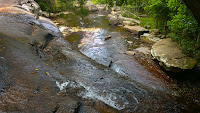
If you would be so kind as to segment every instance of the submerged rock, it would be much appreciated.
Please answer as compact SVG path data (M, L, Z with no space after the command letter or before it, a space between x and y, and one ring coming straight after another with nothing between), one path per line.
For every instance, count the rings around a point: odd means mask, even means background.
M168 71L179 71L176 69L180 69L185 70L194 68L197 62L196 60L191 58L191 57L186 56L181 50L178 44L172 41L172 39L168 38L159 41L152 46L151 53L153 57L157 59L164 68Z

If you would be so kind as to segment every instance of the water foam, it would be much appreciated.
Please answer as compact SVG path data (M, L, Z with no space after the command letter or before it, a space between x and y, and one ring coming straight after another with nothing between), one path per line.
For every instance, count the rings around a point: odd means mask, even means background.
M121 110L125 108L129 103L128 101L119 95L115 94L114 92L110 93L107 92L102 95L98 94L97 91L89 87L87 87L82 84L79 84L87 90L81 94L83 98L89 98L99 100L112 107L116 109ZM121 102L123 102L124 103L119 103L118 104L119 100L121 100Z

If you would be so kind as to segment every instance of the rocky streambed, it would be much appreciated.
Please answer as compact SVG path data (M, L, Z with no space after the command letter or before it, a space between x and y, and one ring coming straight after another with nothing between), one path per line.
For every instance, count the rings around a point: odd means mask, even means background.
M60 31L51 20L41 17L37 21L32 14L20 8L18 8L8 5L7 8L13 10L1 10L0 18L0 96L0 112L41 112L46 113L50 112L67 113L116 113L120 112L124 113L137 112L183 112L192 111L197 112L199 109L199 97L198 93L199 89L198 85L190 86L182 86L167 76L167 74L154 62L148 56L150 53L149 45L143 42L133 34L124 31L119 27L110 27L104 15L92 14L81 19L76 23L79 27L73 25L69 26L71 22L67 23L68 26L62 25ZM44 44L50 33L53 37L45 49L38 47ZM68 33L66 38L62 36L61 31ZM111 35L111 39L105 40L103 37Z

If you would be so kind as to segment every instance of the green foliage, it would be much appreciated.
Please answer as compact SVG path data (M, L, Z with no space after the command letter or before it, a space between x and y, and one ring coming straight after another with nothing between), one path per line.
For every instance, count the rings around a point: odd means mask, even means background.
M173 16L171 16L172 19L168 21L167 26L168 24L169 28L172 32L176 32L177 34L177 35L181 36L183 35L189 37L195 37L194 34L196 34L196 33L198 29L197 23L194 18L192 14L187 10L186 6L182 4L182 5L179 6L179 8L177 8L177 14Z
M141 18L141 25L145 27L146 26L150 26L151 29L158 29L163 33L168 34L168 36L172 38L179 43L184 53L185 53L198 60L198 66L200 69L200 43L199 39L200 35L200 30L191 12L187 9L186 5L181 1L183 0L92 0L93 3L98 4L109 4L112 8L113 4L113 1L116 1L116 5L121 6L122 10L122 16L133 18L137 18L136 14L144 13L144 12L148 14L148 18ZM81 16L82 15L86 15L87 11L82 7L84 3L86 1L84 0L78 0L81 6L80 8L77 8L73 7L73 2L76 0L36 0L39 4L40 5L42 10L49 12L53 12L68 11L68 10L72 11ZM65 16L62 13L61 16Z
M76 10L74 10L75 14L82 16L84 16L88 14L88 12L85 8L81 7L80 9Z
M84 12L86 11L83 11L83 7L82 7L84 4L85 0L78 0L79 3L81 7L80 9L75 8L73 5L73 4L75 0L35 0L37 3L38 1L38 3L43 11L52 12L50 13L55 13L63 11L68 11L79 10Z
M140 19L141 21L140 25L144 27L149 26L150 26L150 29L152 29L156 28L156 25L155 18L149 17L145 18L142 18Z
M179 43L184 53L192 57L197 59L199 63L199 69L200 67L200 52L199 47L200 49L200 43L197 39L198 35L198 25L194 18L192 14L187 8L185 4L180 0L150 0L145 8L150 16L151 17L147 18L147 19L141 19L141 24L148 25L150 25L152 29L153 27L158 28L162 31L168 34L168 36L172 38ZM152 22L154 20L149 19L150 18L155 18L155 20L156 26L151 24ZM150 20L151 22L147 22L148 19Z

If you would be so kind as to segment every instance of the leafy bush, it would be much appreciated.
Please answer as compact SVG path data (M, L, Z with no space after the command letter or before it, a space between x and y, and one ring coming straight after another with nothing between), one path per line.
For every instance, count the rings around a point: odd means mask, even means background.
M151 30L152 29L156 28L156 23L155 18L149 17L145 18L142 18L140 19L141 21L140 25L144 27L149 26Z

